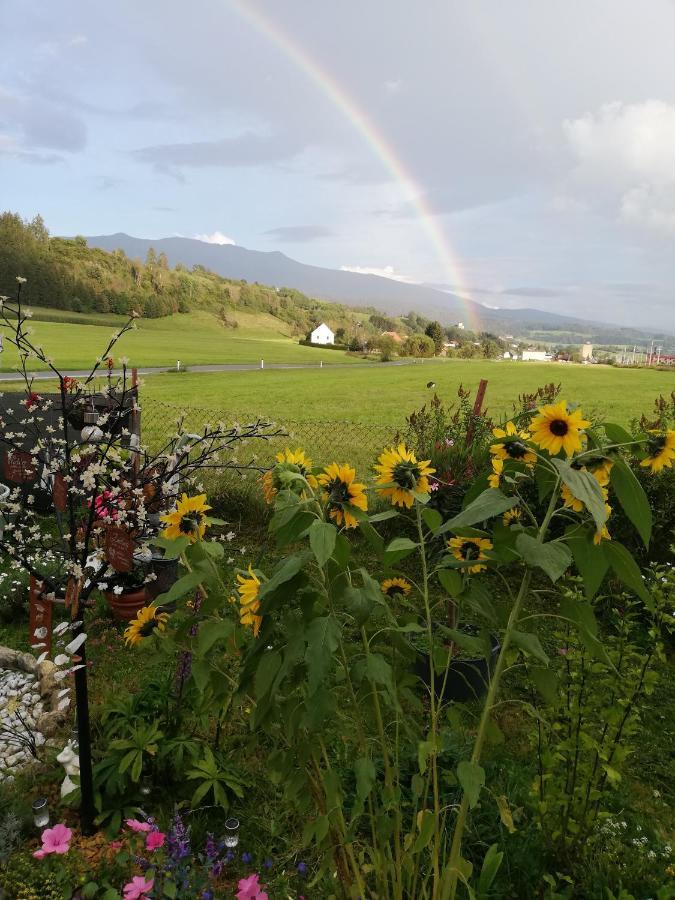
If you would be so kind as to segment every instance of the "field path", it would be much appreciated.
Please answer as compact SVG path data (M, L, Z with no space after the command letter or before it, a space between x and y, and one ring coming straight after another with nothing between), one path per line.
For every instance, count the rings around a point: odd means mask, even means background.
M262 369L259 364L206 364L185 366L182 370L191 373L212 373L234 371L249 371ZM331 363L324 368L332 370L339 368L349 369L371 367L376 364L378 368L385 367L413 365L425 362L424 359L413 358L380 363L368 362L347 364L343 363ZM318 364L311 365L303 363L280 363L278 364L265 364L263 369L277 370L316 369L323 368ZM175 368L167 367L138 367L138 375L149 375L176 372ZM36 380L52 380L56 377L51 370L28 373L30 377ZM23 381L23 375L18 372L0 373L0 382ZM60 373L66 376L76 378L86 378L91 372L84 370L73 370ZM100 368L96 377L107 376L108 369ZM112 376L122 376L122 370L112 369ZM435 359L428 361L439 362Z

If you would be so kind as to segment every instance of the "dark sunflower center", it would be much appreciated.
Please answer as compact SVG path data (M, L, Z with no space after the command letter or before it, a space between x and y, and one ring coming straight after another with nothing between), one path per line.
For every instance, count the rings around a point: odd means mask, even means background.
M647 442L647 451L649 456L656 457L665 447L666 443L666 439L665 435L657 435L659 436L650 437Z
M414 489L420 477L420 470L418 464L408 461L403 461L396 464L393 470L393 479L395 483L401 487L409 490Z
M514 440L506 443L505 448L506 452L511 459L522 459L528 451L527 447L521 440Z
M179 526L179 529L182 533L187 535L192 534L198 531L202 520L202 514L198 512L193 512L188 515L184 515L181 519Z
M460 549L460 554L464 560L476 559L480 554L480 548L476 543L469 541L463 543Z
M140 635L145 638L150 637L157 623L153 616L153 618L145 622L140 629L139 632Z
M564 420L556 419L550 422L549 428L552 434L559 437L564 437L568 433L569 429L568 423Z
M350 496L349 485L339 479L334 479L328 486L328 490L330 498L330 502L336 505L341 505L349 502Z

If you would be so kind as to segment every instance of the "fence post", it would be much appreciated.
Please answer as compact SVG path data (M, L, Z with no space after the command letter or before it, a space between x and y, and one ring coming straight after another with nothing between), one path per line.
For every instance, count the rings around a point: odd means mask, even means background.
M485 395L488 382L484 379L481 379L477 391L473 411L473 420L475 421L481 414L483 402ZM472 421L472 423L467 431L465 446L468 446L472 443L474 434L474 426Z
M260 368L263 369L264 369L264 361L262 358L260 361Z

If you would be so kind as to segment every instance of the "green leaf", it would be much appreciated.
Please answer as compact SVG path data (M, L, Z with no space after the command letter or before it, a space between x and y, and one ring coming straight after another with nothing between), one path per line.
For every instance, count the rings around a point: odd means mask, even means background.
M424 521L430 531L435 532L442 524L442 517L439 511L425 506L421 514Z
M159 536L150 542L154 546L161 547L164 551L164 559L170 560L180 558L190 545L190 541L188 537L180 537L172 540Z
M394 692L394 686L391 666L381 654L375 653L369 653L366 658L366 672L369 679L376 684L380 684L388 688L393 696Z
M632 442L636 439L621 426L613 423L605 423L603 427L610 441L614 444L623 444Z
M612 668L614 667L607 653L598 638L598 626L594 612L589 602L581 602L570 596L560 598L560 612L577 626L581 641L593 656L601 659Z
M461 575L457 570L445 569L438 570L438 577L439 581L449 596L456 599L462 592L464 588L464 582Z
M198 568L193 571L186 574L176 581L166 593L159 596L158 601L165 604L179 599L189 593L192 593L197 586L205 580L206 574L203 569Z
M554 472L550 469L548 465L543 465L542 463L538 463L535 468L535 481L537 488L539 502L541 503L550 495L554 488L556 483L556 477Z
M331 557L335 548L337 534L337 530L333 524L315 520L309 529L309 540L310 546L319 566L322 568Z
M457 767L457 777L469 801L470 808L473 808L478 801L481 790L485 783L485 771L479 764L468 760L462 760Z
M652 514L650 504L645 492L630 466L622 458L616 458L610 474L612 487L624 511L637 530L645 545L648 546L651 537L652 523Z
M569 549L564 543L558 542L541 543L526 533L520 533L516 541L516 548L528 565L540 568L547 574L553 583L560 579L572 562L572 555Z
M604 551L615 574L627 587L640 597L648 608L653 607L652 598L643 581L639 566L629 551L620 543L613 541L606 541L604 545Z
M444 628L442 633L448 635L454 643L471 654L475 658L481 658L485 656L487 648L485 643L481 638L470 635L456 629Z
M412 848L412 852L416 853L424 849L429 843L434 833L435 817L433 813L429 810L421 810L417 816L417 822L419 833Z
M215 541L203 541L201 545L205 553L209 556L215 559L222 559L224 556L224 548L222 543L214 540Z
M372 523L376 523L389 520L399 516L399 513L394 509L390 509L373 515L368 518L368 521Z
M213 646L217 641L229 638L233 632L234 628L233 623L228 620L207 619L202 623L198 633L197 642L197 652L199 656L204 656Z
M522 632L514 630L511 633L511 639L514 644L527 655L531 656L541 661L544 665L548 665L549 659L544 650L537 635L527 632Z
M487 897L491 887L502 863L504 853L498 850L498 844L493 844L489 848L485 856L479 877L477 886L479 898Z
M529 675L539 692L547 703L552 704L556 703L558 696L559 682L556 674L553 669L548 667L533 666L529 668Z
M372 790L376 777L376 770L372 760L366 757L361 757L354 762L354 770L356 778L356 790L358 798L362 801L366 800Z
M275 650L271 651L267 650L261 656L255 676L255 688L256 698L259 700L266 696L273 684L281 666L282 661L281 654Z
M302 552L286 558L276 569L275 572L270 579L261 585L258 596L261 599L277 590L280 586L284 585L298 574L310 558L310 554L306 552Z
M511 834L515 833L517 829L515 827L511 810L506 795L498 795L496 799L501 821Z
M604 552L605 540L596 546L593 539L594 530L586 528L580 529L576 526L571 526L566 533L565 541L572 551L575 564L583 580L585 594L588 600L592 600L602 583L609 567L609 563Z
M406 537L397 537L391 541L389 545L385 548L387 553L399 553L403 551L412 552L419 545Z
M474 525L499 515L517 505L518 499L506 496L498 489L489 488L482 493L459 514L447 522L438 530L437 534L441 534L461 528Z
M340 633L340 627L332 616L318 617L310 622L306 632L307 647L305 654L305 660L308 666L309 686L310 693L314 693L331 667L334 655L339 643Z
M554 458L550 461L556 467L563 482L577 499L583 502L594 520L598 531L605 524L607 517L602 489L597 480L590 472L575 469L566 461Z

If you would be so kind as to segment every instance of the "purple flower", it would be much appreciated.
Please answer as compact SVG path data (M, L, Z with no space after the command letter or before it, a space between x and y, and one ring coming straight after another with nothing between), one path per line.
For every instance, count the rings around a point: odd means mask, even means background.
M273 860L270 858L266 858L263 863L263 868L268 870L272 868L273 866Z
M228 863L229 863L233 861L235 857L235 854L230 850L229 849L224 860Z
M252 862L253 858L252 854L248 853L249 852L246 852L242 853L242 862L245 864L249 864Z
M218 848L215 842L214 837L212 833L208 833L204 851L207 858L210 861L214 860L218 855Z
M305 876L307 872L307 865L303 862L302 861L298 863L297 868L297 873L301 876Z
M171 860L175 861L186 858L191 853L189 833L184 824L179 813L176 813L170 830L169 828L167 846L168 854Z

